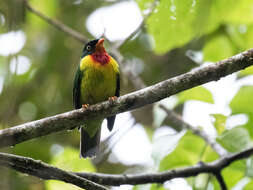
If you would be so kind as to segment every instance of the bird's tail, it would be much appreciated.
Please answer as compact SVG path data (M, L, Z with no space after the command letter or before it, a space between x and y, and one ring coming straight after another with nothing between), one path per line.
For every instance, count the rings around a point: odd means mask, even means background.
M89 133L86 131L85 131L84 127L81 127L80 132L81 133L80 138L80 157L86 158L90 157L94 157L98 154L99 150L100 136L101 132L101 128L99 128L93 137L90 137Z

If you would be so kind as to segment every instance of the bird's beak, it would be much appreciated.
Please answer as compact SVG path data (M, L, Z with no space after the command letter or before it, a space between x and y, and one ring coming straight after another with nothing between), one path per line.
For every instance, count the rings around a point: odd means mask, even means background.
M96 45L96 50L97 52L101 52L105 51L103 44L104 42L104 38L103 38L99 39L99 40Z

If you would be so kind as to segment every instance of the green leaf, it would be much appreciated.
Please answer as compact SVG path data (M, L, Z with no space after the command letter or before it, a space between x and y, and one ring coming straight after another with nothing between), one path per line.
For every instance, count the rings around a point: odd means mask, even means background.
M248 132L245 128L239 127L237 127L230 130L223 132L221 136L217 137L217 141L225 148L229 151L232 152L236 152L244 150L244 149L249 147L251 144L250 137Z
M238 26L244 24L251 26L252 22L252 11L253 1L249 0L236 1L232 0L218 0L214 1L208 0L204 1L196 0L187 0L183 2L179 1L161 0L159 4L146 22L148 31L153 37L155 41L155 53L162 54L170 50L184 45L193 39L216 30L222 23L224 25L233 24ZM244 37L240 37L231 41L228 37L222 34L217 34L207 41L204 52L206 60L215 61L226 58L234 53L231 42L237 42L240 48L245 49L252 47L253 39L250 29L249 32L242 32ZM153 1L149 0L136 0L141 10L145 13L151 6ZM243 41L244 38L249 40ZM239 27L240 32L242 31Z
M205 150L202 156L202 161L206 162L210 162L218 159L219 157L219 155L215 152L214 151L209 144L205 149Z
M214 101L211 92L205 88L201 86L199 86L194 88L181 92L183 93L179 93L178 98L179 103L184 103L185 101L192 100L196 100L205 102L210 103L214 103Z
M155 53L164 53L174 48L183 46L194 38L211 32L218 28L220 24L228 23L233 24L251 24L253 15L251 14L252 10L253 2L249 0L236 1L232 0L226 0L212 1L208 0L204 1L196 0L187 0L183 3L179 1L162 0L153 13L148 19L147 24L148 32L154 37L155 43ZM215 61L225 58L234 53L234 49L231 47L231 43L225 35L217 35L212 38L205 47L205 56L206 60ZM136 0L143 12L150 7L153 1L147 0Z
M238 49L238 52L241 52L246 50L252 48L253 44L253 25L252 23L247 25L245 24L239 23L241 24L229 25L226 27L226 31L229 35L231 41L235 44ZM239 76L242 77L253 74L253 67L251 66L239 72Z
M222 134L226 128L226 124L227 116L226 116L222 114L212 114L211 117L212 115L214 119L213 123L217 131L218 135Z
M253 94L253 86L242 86L234 97L230 103L230 107L232 110L232 114L238 114L243 113L247 114L248 118L248 122L245 125L241 126L248 130L249 133L252 138L253 136L253 132L252 128L253 122L253 118L252 114L253 112L253 108L249 101L252 98Z
M52 159L50 163L54 166L56 166L60 168L69 171L82 172L95 172L95 169L90 160L91 159L81 159L79 156L79 151L75 149L69 147L64 149L64 152L61 153L57 155ZM75 186L59 181L54 180L50 180L45 182L46 190L53 190L57 189L66 190L79 190L82 189Z
M147 21L148 31L154 38L156 43L155 50L158 53L164 53L173 48L181 46L190 41L193 37L192 29L188 26L193 20L194 14L190 12L192 1L187 1L184 3L178 3L178 1L175 1L175 4L172 4L172 1L168 1L162 0L157 8L157 12L151 15Z
M150 16L147 21L148 32L154 37L155 43L155 52L161 54L166 52L173 48L179 47L187 43L195 37L205 33L213 30L218 27L218 21L219 17L214 14L215 12L212 8L212 1L205 1L187 0L183 2L179 1L161 0L155 11ZM143 11L149 7L151 1L142 0L138 0L137 2L142 10Z
M223 169L222 171L222 175L224 178L225 182L228 187L228 189L233 189L231 188L239 182L239 180L240 180L245 176L246 164L245 160L241 160L239 161L233 162L230 166Z
M252 23L253 17L252 11L253 5L253 1L251 0L242 0L238 1L230 0L220 0L216 1L217 10L220 12L221 20L223 20L223 22L234 23L243 23L247 24L248 23Z
M167 154L172 151L174 146L175 147L182 136L182 133L179 133L179 134L168 136L169 135L165 135L155 139L153 142L152 147L152 157L155 162L155 165L158 167L161 161ZM166 146L163 145L167 144L166 145Z
M242 86L230 103L230 108L231 106L232 112L233 114L242 113L253 113L253 107L249 102L249 100L251 100L253 96L253 86Z
M218 35L214 35L211 39L210 38L203 48L204 60L216 62L222 60L231 56L235 53L235 51L231 43L231 42L227 36L223 34L216 34Z
M204 149L205 149L206 145L203 139L199 137L192 134L192 133L188 131L182 138L179 142L177 147L176 148L173 152L169 154L161 161L159 170L162 171L175 168L189 166L193 165L199 162L201 158L201 156L200 156ZM211 149L209 153L209 155L213 155L211 157L206 156L206 157L204 157L203 161L206 161L207 157L209 158L208 162L209 161L213 161L213 159L218 158L214 156L215 154Z

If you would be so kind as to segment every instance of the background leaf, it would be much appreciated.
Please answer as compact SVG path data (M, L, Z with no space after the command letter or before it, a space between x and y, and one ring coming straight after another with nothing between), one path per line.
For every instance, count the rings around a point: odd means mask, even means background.
M193 88L180 93L179 92L178 99L179 103L183 103L189 100L196 100L205 102L210 103L214 103L212 95L209 90L201 86L199 86L194 88Z
M211 114L213 115L210 115L214 117L214 121L213 123L215 127L218 134L219 135L220 135L225 131L226 127L227 116L226 116L222 114Z
M206 161L206 160L211 161L216 158L218 157L214 156L217 154L212 151L213 150L207 150L210 152L205 154L210 154L209 156L205 156L203 160L201 158L200 153L205 152L206 146L204 140L197 136L196 136L189 132L186 132L186 133L179 142L177 146L174 151L166 156L161 162L160 165L160 171L162 171L175 168L184 167L196 164L200 161Z
M239 127L237 127L230 130L223 132L217 139L218 142L229 151L232 152L236 152L241 151L247 148L251 145L250 137L248 132L246 129Z

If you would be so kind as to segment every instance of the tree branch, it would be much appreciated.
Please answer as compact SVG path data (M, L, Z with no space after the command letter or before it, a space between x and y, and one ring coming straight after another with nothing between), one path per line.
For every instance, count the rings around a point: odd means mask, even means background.
M227 187L223 178L221 174L221 172L219 172L215 174L215 176L220 185L221 189L222 190L227 190Z
M103 185L116 185L131 184L133 185L151 183L162 183L175 178L189 177L196 176L202 173L210 173L215 175L215 176L228 166L233 162L250 157L253 153L253 147L245 150L238 153L227 155L217 160L210 163L204 163L198 164L194 166L189 167L166 171L158 173L140 174L115 175L108 174L90 173L74 173L80 176ZM220 180L222 179L217 179Z
M72 129L85 123L87 120L99 118L105 118L109 116L128 111L148 105L187 89L212 81L218 80L223 77L232 73L253 65L253 49L249 50L236 55L230 58L205 67L197 69L161 82L149 87L125 95L118 98L115 102L111 103L108 101L89 106L86 110L82 109L72 111L35 121L27 123L0 131L0 147L11 146L30 139L69 129Z
M110 174L92 173L68 172L48 165L40 161L34 160L33 159L4 153L0 153L0 165L6 167L14 169L18 171L39 177L45 179L57 179L65 181L65 182L74 184L78 186L81 184L82 185L87 182L87 180L104 185L118 186L124 184L131 184L133 185L151 183L164 183L164 182L175 178L195 176L202 173L209 173L214 174L222 185L224 190L225 190L225 184L223 184L224 180L221 176L218 176L223 169L228 166L233 162L250 157L253 153L253 147L238 153L227 155L218 160L214 161L210 163L201 163L194 166L171 170L166 171L158 173L140 174L115 175ZM85 177L86 181L83 181ZM80 177L78 179L77 175Z
M229 153L219 144L207 134L206 135L205 131L199 129L185 122L180 115L166 108L164 105L160 104L159 107L164 110L167 114L167 116L173 123L191 131L196 135L199 136L205 140L207 144L210 144L214 151L218 153L221 157Z
M103 186L89 180L81 177L73 173L68 172L55 167L53 167L41 161L34 160L30 158L3 153L0 153L0 165L6 167L14 169L20 172L35 176L46 180L51 179L60 180L77 186L88 190L107 190L107 188L103 187Z

